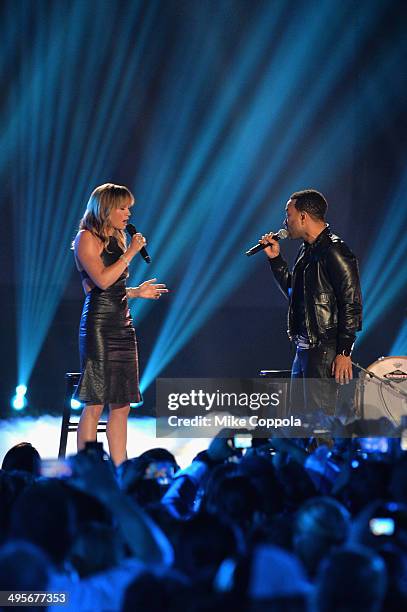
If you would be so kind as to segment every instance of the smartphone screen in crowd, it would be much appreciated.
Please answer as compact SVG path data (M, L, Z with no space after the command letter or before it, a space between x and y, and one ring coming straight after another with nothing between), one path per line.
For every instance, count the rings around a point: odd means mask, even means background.
M246 449L251 447L252 445L252 434L236 434L233 440L234 448L239 449Z
M369 523L369 527L372 534L376 536L390 536L394 534L395 530L395 522L394 518L388 517L378 517L370 519Z
M72 467L68 459L42 459L40 465L40 475L47 478L66 478L72 476Z
M166 461L160 462L151 462L147 467L145 471L144 479L149 480L156 480L158 484L165 485L170 484L174 476L175 472L175 467L173 463Z

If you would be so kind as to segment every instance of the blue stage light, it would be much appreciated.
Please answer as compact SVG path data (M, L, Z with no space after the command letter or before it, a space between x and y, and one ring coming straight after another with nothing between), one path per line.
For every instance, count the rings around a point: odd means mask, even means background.
M25 396L27 392L27 388L26 385L21 384L16 387L16 394L20 396Z
M407 320L403 325L391 348L389 352L390 355L407 356Z
M77 410L81 409L83 406L83 404L77 400L75 399L71 399L70 404L70 405L72 409Z
M160 7L158 1L126 3L125 13L117 3L101 2L96 4L74 0L69 5L41 2L28 6L23 2L8 2L8 13L18 40L19 53L7 106L9 117L3 117L7 131L1 135L0 171L13 157L13 204L16 250L16 281L20 289L16 294L18 377L27 383L50 326L73 266L73 259L70 245L91 190L97 185L113 179L112 173L122 154L122 144L128 138L128 124L123 119L130 111L136 114L143 104L143 94L149 87L137 87L138 93L134 97L134 88L139 79L152 80L160 44L150 50L150 37ZM112 52L112 31L121 34L115 38ZM100 70L103 65L103 80Z
M162 277L171 286L171 266L177 270L176 259L186 246L191 243L181 281L177 282L166 319L163 324L156 344L142 376L141 389L145 390L210 315L249 274L256 263L241 256L247 245L247 227L254 232L253 241L263 232L265 221L275 228L283 215L283 205L293 185L319 184L324 192L326 182L347 163L348 153L356 139L369 139L365 123L355 125L355 94L353 90L345 91L332 108L332 119L313 136L312 154L308 154L307 142L297 164L289 168L288 163L294 149L301 151L301 143L309 123L315 121L335 81L348 64L351 39L346 28L335 46L345 52L329 57L320 76L301 98L301 111L297 111L278 142L273 143L274 150L270 163L258 176L257 186L250 190L252 176L261 165L267 137L273 142L272 136L279 123L279 117L266 110L272 105L283 110L292 100L292 95L299 86L306 49L295 48L294 58L301 58L300 67L295 65L289 49L276 78L281 80L280 86L274 89L275 81L268 83L268 75L253 93L248 107L240 109L238 124L231 126L221 145L214 152L210 167L203 166L194 199L183 217L171 230L171 239L160 251L159 258L166 262L157 269L169 271L170 277ZM402 41L399 48L381 57L371 69L369 79L360 84L360 103L364 103L364 115L374 117L384 112L389 106L402 104L396 92L387 89L385 95L377 95L383 88L388 74L397 70L400 48L407 45ZM367 32L360 28L353 32L356 45L361 44ZM278 208L271 208L268 194L273 192L273 201L280 203ZM134 305L135 321L141 320L139 305ZM307 35L312 31L312 18L310 14ZM227 81L233 83L233 71ZM170 197L165 206L171 207Z
M407 224L407 207L400 204L404 201L407 188L407 172L403 172L396 187L391 195L386 215L380 224L380 228L371 241L371 254L367 261L363 261L362 285L365 313L363 328L360 338L362 342L374 329L375 325L393 303L400 299L403 291L405 292L405 263L407 256L407 238L405 234L405 228ZM397 346L398 352L394 353L395 347L392 348L389 354L404 354L398 351L402 346ZM401 340L403 340L403 332L401 332Z
M15 395L12 401L12 405L13 409L17 410L21 410L25 408L27 403L25 397L23 396Z
M27 387L25 385L21 384L16 387L16 393L13 398L11 404L13 409L16 410L20 410L24 409L27 405L26 395L27 391Z
M0 65L7 66L18 36L18 61L12 78L13 90L6 101L5 131L0 135L0 171L13 161L16 259L18 350L19 379L27 383L73 266L69 246L91 188L112 178L112 172L126 156L133 129L143 132L143 148L131 186L142 206L134 208L135 224L152 240L153 274L175 291L168 298L169 309L141 383L145 389L211 314L260 262L247 261L239 254L264 231L264 222L275 228L282 217L282 203L294 186L314 184L324 189L344 167L356 142L367 142L369 121L357 123L357 112L380 123L386 114L395 113L401 101L393 97L398 89L389 87L389 75L397 74L406 41L393 37L391 46L367 63L356 89L343 84L353 60L370 40L389 4L383 0L371 0L367 11L359 4L327 0L297 5L289 17L286 0L253 3L253 11L247 11L248 3L220 1L208 11L208 3L201 0L182 3L183 25L171 38L165 12L172 3L150 2L92 3L75 0L67 4L7 2L8 37L3 37ZM366 330L396 296L404 279L396 272L387 293L375 287L376 272L366 280L367 299L372 302ZM135 300L132 311L137 324L153 307L150 300ZM133 285L147 278L142 264L130 280ZM392 253L402 260L404 243Z

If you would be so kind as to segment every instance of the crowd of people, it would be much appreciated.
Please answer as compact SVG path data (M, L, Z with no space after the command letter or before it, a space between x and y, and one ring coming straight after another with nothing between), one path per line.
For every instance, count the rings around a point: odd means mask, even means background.
M103 611L224 611L226 605L236 612L259 610L305 612L400 611L407 606L407 455L400 447L400 438L253 439L251 448L235 448L232 432L222 432L187 468L180 469L174 456L163 448L154 448L116 467L99 446L92 444L69 459L64 477L45 477L39 453L28 443L19 444L7 452L0 473L0 591L20 592L47 592L53 596L48 605L48 610ZM61 607L55 596L66 592L68 601Z

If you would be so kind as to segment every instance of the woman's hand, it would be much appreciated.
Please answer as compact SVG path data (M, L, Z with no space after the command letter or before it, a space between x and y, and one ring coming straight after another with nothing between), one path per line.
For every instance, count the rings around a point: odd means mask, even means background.
M129 246L126 252L127 253L131 255L132 257L142 249L147 243L146 239L145 238L141 233L138 232L132 236L130 245Z
M127 298L134 298L138 297L148 299L159 299L161 295L168 292L165 284L154 282L158 279L154 278L148 280L144 282L138 287L131 287L127 289Z

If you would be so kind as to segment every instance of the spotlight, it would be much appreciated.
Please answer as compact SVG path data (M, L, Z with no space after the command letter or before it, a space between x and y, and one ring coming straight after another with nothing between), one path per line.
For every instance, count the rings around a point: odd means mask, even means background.
M27 401L25 396L27 391L27 387L24 385L18 385L16 388L16 393L12 400L11 404L13 409L17 410L21 410L25 408L27 404Z
M75 410L82 408L82 403L75 399L71 399L70 404L71 408Z
M132 408L137 408L141 407L144 403L144 402L142 399L140 402L136 403L131 403L130 406Z

